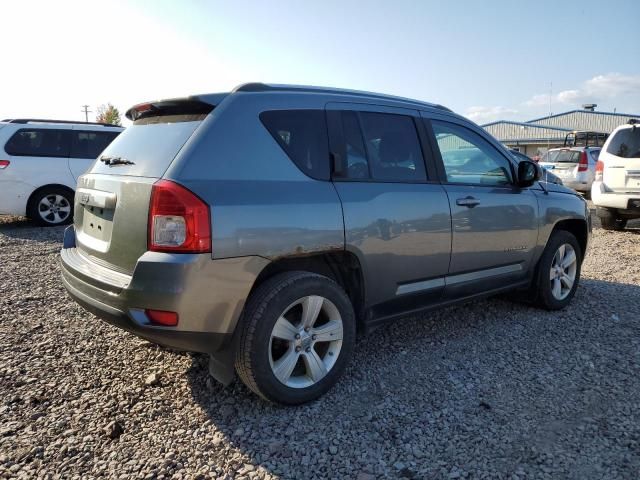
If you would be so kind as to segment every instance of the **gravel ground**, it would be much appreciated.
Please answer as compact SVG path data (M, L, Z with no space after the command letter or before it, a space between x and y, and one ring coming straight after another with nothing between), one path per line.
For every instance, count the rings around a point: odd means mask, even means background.
M312 404L296 408L279 408L261 401L238 382L224 388L208 378L206 357L165 350L104 324L69 300L59 282L58 256L63 228L40 229L19 218L0 218L0 478L72 477L149 478L414 478L639 478L640 462L640 222L626 232L606 232L596 227L583 272L583 281L571 306L560 313L548 313L496 298L434 313L380 330L359 341L353 361L342 381L327 395Z

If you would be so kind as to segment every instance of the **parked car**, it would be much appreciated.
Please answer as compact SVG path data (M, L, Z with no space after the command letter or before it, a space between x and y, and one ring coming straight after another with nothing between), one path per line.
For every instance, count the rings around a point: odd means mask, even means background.
M595 176L595 169L601 149L600 147L584 147L580 146L568 148L563 147L548 150L538 164L544 168L544 169L550 171L562 180L563 184L570 188L582 193L586 198L590 198L591 187Z
M61 254L62 280L72 298L108 322L154 342L181 349L209 353L211 375L226 384L237 373L249 388L269 401L296 405L319 397L335 383L352 356L356 333L411 314L516 289L540 307L559 310L568 304L576 291L591 226L585 199L561 185L539 186L540 169L531 161L516 162L510 153L483 129L442 106L378 94L322 88L247 84L231 92L139 104L126 113L133 122L105 151L88 172L79 178L74 225L66 230Z
M621 230L625 228L628 220L640 217L640 120L632 120L626 125L620 126L614 130L604 146L599 158L596 168L596 176L592 188L592 194L593 202L596 207L596 214L600 219L603 228L609 230Z
M43 226L52 226L70 223L73 217L74 191L78 177L95 161L97 157L124 128L113 125L53 120L25 119L13 119L0 122L0 214L27 216L34 222Z
M547 169L543 169L542 176L540 180L547 183L552 183L562 185L563 183L561 179ZM529 161L534 161L534 163L538 163L537 161L518 151L513 149L509 149L510 152L519 163L524 160Z

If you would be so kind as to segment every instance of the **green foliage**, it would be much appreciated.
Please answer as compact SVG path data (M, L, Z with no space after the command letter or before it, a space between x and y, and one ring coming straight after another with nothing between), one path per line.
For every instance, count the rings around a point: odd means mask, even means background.
M119 110L110 103L104 104L98 107L97 112L96 122L103 123L107 123L119 126L121 126L121 118Z

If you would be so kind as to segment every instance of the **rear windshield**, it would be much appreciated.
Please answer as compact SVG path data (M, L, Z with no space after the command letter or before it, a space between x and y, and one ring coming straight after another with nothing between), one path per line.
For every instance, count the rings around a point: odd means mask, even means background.
M640 158L640 127L634 127L632 128L627 128L619 130L612 138L607 148L607 152L613 155L623 158Z
M137 121L118 136L104 151L90 171L94 173L153 177L161 177L182 147L202 122L206 115L172 115L148 117ZM118 165L118 161L127 163Z
M559 153L558 149L554 151L549 151L544 154L540 161L543 162L554 162Z
M569 150L560 150L556 151L548 152L550 160L545 159L544 157L543 162L566 163L578 163L580 159L581 152L577 151Z

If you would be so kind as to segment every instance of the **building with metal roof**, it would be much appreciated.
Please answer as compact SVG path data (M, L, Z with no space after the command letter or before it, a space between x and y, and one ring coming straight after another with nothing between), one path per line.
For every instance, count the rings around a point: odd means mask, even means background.
M610 133L618 126L626 123L633 118L640 119L640 114L629 114L610 112L598 112L593 110L596 105L588 105L582 110L574 110L558 114L538 118L524 122L507 121L503 120L489 123L481 126L488 132L509 148L514 148L531 157L542 155L547 149L562 146L566 135L574 131L588 131Z

